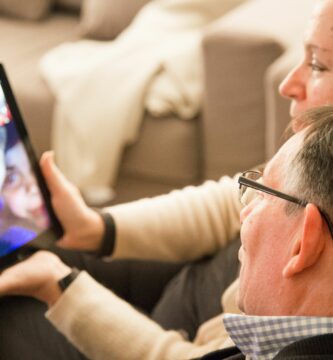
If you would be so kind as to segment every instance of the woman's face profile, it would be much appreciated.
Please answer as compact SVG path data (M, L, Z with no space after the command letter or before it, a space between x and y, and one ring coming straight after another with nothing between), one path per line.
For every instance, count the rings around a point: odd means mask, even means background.
M304 45L304 55L302 61L289 73L280 86L280 94L285 97L291 99L290 116L294 118L309 109L314 107L333 103L333 6L333 0L322 0L317 2L315 9L305 32ZM299 131L302 127L302 123L295 123L294 121L293 126L294 132Z
M44 228L47 224L48 220L43 202L36 180L31 171L30 164L23 146L20 141L11 148L7 150L5 156L6 170L6 174L2 190L3 195L5 202L15 216L33 221L36 226Z

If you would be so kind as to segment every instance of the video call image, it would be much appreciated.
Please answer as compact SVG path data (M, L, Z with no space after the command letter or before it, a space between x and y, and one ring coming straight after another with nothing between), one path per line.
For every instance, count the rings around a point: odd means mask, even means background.
M38 186L37 180L32 171L27 154L17 132L1 86L0 87L0 257L6 255L30 241L49 227L50 222L43 199Z

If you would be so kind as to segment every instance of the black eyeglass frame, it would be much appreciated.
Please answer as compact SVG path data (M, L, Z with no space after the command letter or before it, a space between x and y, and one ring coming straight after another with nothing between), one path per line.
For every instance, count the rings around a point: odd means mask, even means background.
M243 172L242 176L239 176L238 180L239 186L239 190L243 186L249 187L255 190L261 191L266 193L296 204L302 207L306 207L309 202L304 200L301 200L297 198L279 191L266 186L254 180L250 179L244 176L249 173L256 174L262 176L261 172L249 170L251 171ZM332 240L333 238L333 224L329 216L326 212L316 205L318 209L328 226ZM240 197L242 195L240 192Z

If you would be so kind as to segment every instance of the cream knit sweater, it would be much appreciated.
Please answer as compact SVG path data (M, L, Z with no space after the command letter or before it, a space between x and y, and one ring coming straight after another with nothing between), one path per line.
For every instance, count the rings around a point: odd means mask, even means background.
M179 261L196 259L215 252L236 236L239 230L239 217L240 207L236 180L224 176L219 182L209 181L199 187L190 187L151 199L146 199L127 204L109 208L115 219L117 230L117 237L114 258L130 257L134 258ZM146 360L181 359L188 359L222 347L227 337L220 315L203 324L199 329L194 342L187 342L178 331L165 331L157 324L137 311L133 307L93 280L87 273L83 272L79 276L64 293L57 303L45 315L69 340L89 358L104 360L108 359L123 360L142 359ZM238 283L234 283L223 296L223 305L226 312L238 312L234 301Z

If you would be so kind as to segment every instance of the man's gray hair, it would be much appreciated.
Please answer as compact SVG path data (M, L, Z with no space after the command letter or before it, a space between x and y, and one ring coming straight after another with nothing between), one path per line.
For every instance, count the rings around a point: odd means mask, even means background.
M308 111L300 116L303 123L306 128L303 144L288 167L287 176L288 187L291 188L295 195L302 199L315 204L327 212L332 219L333 213L333 106L329 106L322 106Z

